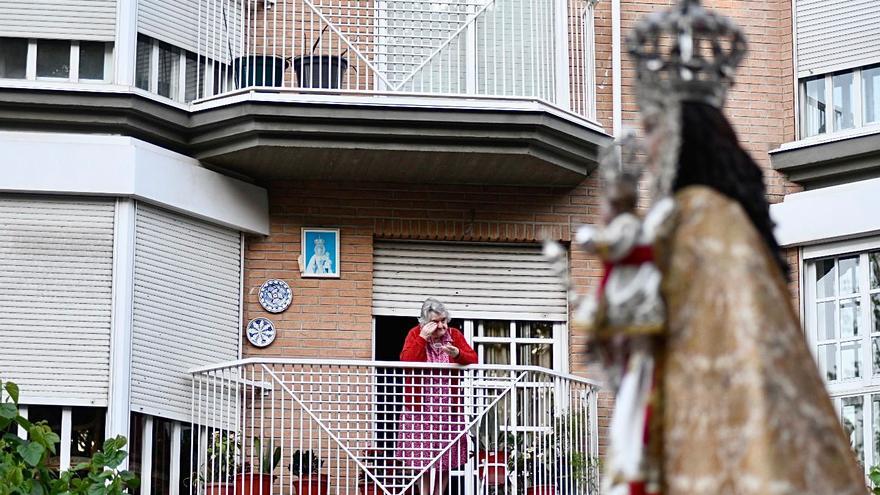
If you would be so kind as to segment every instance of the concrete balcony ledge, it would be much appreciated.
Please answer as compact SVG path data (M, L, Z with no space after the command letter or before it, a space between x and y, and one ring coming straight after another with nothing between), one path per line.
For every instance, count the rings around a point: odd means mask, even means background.
M19 87L0 89L0 129L122 134L138 138L198 159L206 166L258 182L277 179L411 181L459 184L530 185L575 186L595 168L598 149L612 139L597 124L538 100L507 98L445 97L393 95L297 94L245 91L190 105L172 105L139 90L104 92Z
M773 168L783 173L792 181L800 184L809 189L813 189L841 184L853 181L880 177L880 125L873 125L862 128L810 138L785 144L775 150L770 151L771 161Z

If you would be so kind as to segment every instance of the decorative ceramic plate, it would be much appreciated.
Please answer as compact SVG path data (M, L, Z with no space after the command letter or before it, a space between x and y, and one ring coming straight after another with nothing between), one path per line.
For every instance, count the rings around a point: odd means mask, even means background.
M292 291L288 284L282 280L274 279L270 279L263 283L259 292L259 301L262 307L267 311L271 313L278 313L282 312L288 308L292 301Z
M271 344L274 340L276 336L276 330L274 325L268 318L258 317L249 322L246 329L246 334L250 343L256 347L265 347Z

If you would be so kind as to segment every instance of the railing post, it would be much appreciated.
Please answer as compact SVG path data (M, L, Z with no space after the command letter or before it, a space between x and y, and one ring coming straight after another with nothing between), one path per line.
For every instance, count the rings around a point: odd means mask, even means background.
M554 102L558 107L570 109L570 84L569 51L568 10L568 4L569 0L555 0L554 11L555 55L555 94Z
M467 25L465 33L465 48L466 94L471 95L476 94L477 90L477 58L476 27L475 29L476 19L475 19ZM468 6L469 15L473 15L474 6Z

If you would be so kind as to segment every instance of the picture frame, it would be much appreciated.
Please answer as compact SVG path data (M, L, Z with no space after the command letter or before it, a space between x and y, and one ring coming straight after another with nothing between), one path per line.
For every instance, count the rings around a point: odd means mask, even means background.
M303 227L301 231L302 260L301 269L301 277L306 278L340 278L340 234L339 229L318 228L309 228Z

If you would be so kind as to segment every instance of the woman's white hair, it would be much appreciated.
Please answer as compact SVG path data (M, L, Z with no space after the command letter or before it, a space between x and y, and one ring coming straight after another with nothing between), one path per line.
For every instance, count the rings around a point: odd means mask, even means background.
M418 319L419 323L423 325L431 321L431 314L443 317L446 322L448 323L450 319L449 313L444 304L438 300L433 298L427 298L422 305L420 315Z

